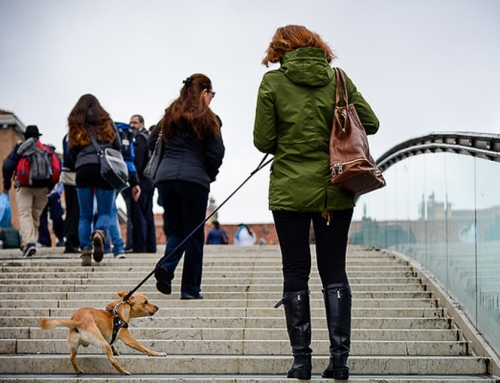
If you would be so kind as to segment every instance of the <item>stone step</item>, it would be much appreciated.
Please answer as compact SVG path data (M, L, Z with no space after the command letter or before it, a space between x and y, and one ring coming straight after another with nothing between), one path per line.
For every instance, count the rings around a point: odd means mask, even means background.
M264 341L260 340L232 341L211 340L207 341L172 340L168 341L160 340L142 340L143 344L158 351L165 351L170 355L198 354L257 355L285 355L291 352L288 341ZM468 349L470 345L466 342L404 342L400 341L392 342L377 342L365 341L353 341L351 355L374 356L451 356L468 355ZM62 339L49 341L43 340L0 340L0 354L22 354L39 353L46 354L50 353L61 354L68 354L68 347L66 341ZM329 345L327 341L313 341L311 345L316 355L328 355L328 349ZM118 342L117 349L123 355L132 354L142 355ZM98 348L92 346L81 350L80 354L92 354L101 352Z
M78 360L87 375L77 378L70 363L66 338L68 330L63 328L44 331L38 328L39 317L69 318L77 307L103 307L117 297L116 292L133 288L151 272L163 251L153 254L132 254L124 260L116 260L106 257L100 265L82 269L79 257L43 250L32 259L20 259L17 251L15 259L1 260L5 252L0 250L0 381L51 382L68 382L91 378L93 382L156 382L216 382L231 383L290 382L286 375L292 361L283 308L273 309L282 296L282 274L279 248L275 246L240 248L232 246L206 246L202 290L205 299L197 301L179 301L179 283L182 261L173 284L173 295L166 296L156 291L154 278L149 279L139 290L161 309L154 317L134 319L130 325L130 333L148 347L169 354L164 358L152 358L139 353L119 342L115 346L122 354L116 360L134 375L125 377L118 374L98 347L80 348ZM349 361L351 376L348 382L385 383L460 382L495 381L488 373L489 358L472 355L471 341L465 339L437 298L408 263L391 254L362 247L348 246L348 273L353 291L353 306L351 355ZM320 281L313 261L313 270L310 281L313 340L313 380L332 382L318 377L328 363L329 345Z
M122 367L134 374L199 374L253 374L257 371L264 371L268 374L282 376L290 367L292 360L292 356L266 355L170 355L166 357L150 357L142 355L120 355L117 360ZM472 356L356 356L349 358L350 371L354 375L358 374L369 375L417 375L421 374L430 375L478 375L487 374L487 358ZM68 374L74 371L68 355L56 354L27 354L23 355L0 355L0 374L25 374L27 369L38 374ZM117 374L106 356L101 354L92 355L78 355L78 362L86 375ZM320 374L328 364L329 358L325 356L313 356L313 374Z
M140 339L161 339L168 340L172 339L203 340L257 340L261 339L274 340L287 340L288 336L285 328L183 328L139 327L133 326L130 331ZM377 340L390 341L457 341L462 339L461 331L457 329L399 329L395 330L389 329L361 329L353 328L351 337L352 341L362 340L373 341ZM68 333L67 328L55 328L48 331L35 327L1 327L0 332L0 339L65 339ZM315 340L323 340L328 339L328 331L324 328L314 328L311 336Z
M165 352L169 355L187 355L194 354L217 355L286 355L292 351L288 340L190 340L183 339L171 340L156 339L152 340L138 338L146 347L159 351ZM468 355L469 343L464 341L442 341L438 342L426 341L375 341L364 340L360 341L352 341L350 355L365 356L457 356ZM52 339L48 342L43 339L31 340L0 339L0 354L68 354L68 345L66 339ZM329 355L329 340L314 340L311 345L315 355ZM121 355L135 354L139 355L143 354L128 347L119 341L115 347ZM89 347L80 349L78 354L98 354L102 349L91 345Z
M0 285L0 294L5 295L5 299L19 299L15 297L23 293L43 294L47 296L47 299L53 299L51 295L59 297L61 293L67 292L70 298L72 293L97 293L102 292L103 287L100 285L63 285L59 284L53 285L46 284L34 285L27 285L20 283L16 285ZM203 291L236 292L276 292L281 293L282 289L282 285L276 284L230 284L212 283L204 286ZM374 285L368 284L352 284L351 287L354 292L360 291L365 292L405 292L426 291L426 286L417 283L411 284L407 283L401 284L394 284L378 284ZM120 283L106 285L108 289L119 291L124 288L123 281ZM174 289L179 289L180 283L174 280L172 285ZM319 292L321 285L310 285L311 289L316 288ZM77 298L80 295L72 295Z
M163 374L157 375L150 374L146 375L117 376L107 375L103 377L94 374L91 378L92 383L154 383L158 382L165 383L177 383L181 382L206 383L291 383L290 379L284 378L280 375L245 375L243 374L233 375L172 374L168 375ZM374 376L358 375L350 375L348 383L498 383L496 379L489 376L469 376L467 377L450 375L416 376L400 376L378 375ZM55 375L51 374L43 375L40 374L35 376L23 374L15 375L0 375L0 382L35 383L80 383L85 379L80 376L65 374ZM313 381L319 383L332 383L333 379L323 379L319 374L311 376Z
M249 317L210 317L206 316L200 317L160 317L156 316L153 318L137 318L133 320L132 326L137 327L161 327L167 325L172 327L215 328L230 328L234 327L253 328L283 328L285 325L285 318ZM352 326L356 328L395 329L450 329L453 325L453 318L413 318L409 317L403 318L358 318L352 317ZM38 327L39 317L0 317L0 327ZM324 316L319 317L311 317L311 323L313 328L325 328L326 325Z
M17 270L0 270L0 280L5 279L16 279L20 280L37 278L42 279L57 279L58 277L70 279L78 280L98 279L113 280L122 280L125 275L129 278L140 281L148 275L154 268L149 268L145 269L141 268L126 267L122 269L101 267L94 268L83 268L80 266L70 270L66 269L61 269L55 272L53 268L45 268L41 270L37 267L31 267L22 273ZM203 278L265 278L269 280L275 280L279 281L282 277L281 269L277 267L273 270L255 268L248 270L238 268L229 270L225 270L221 267L215 267L212 269L203 267ZM354 278L361 277L373 277L378 275L382 278L401 277L415 277L415 273L407 267L384 267L386 268L374 270L373 268L347 268L348 275ZM319 281L314 271L312 281Z
M271 306L265 307L173 307L166 309L162 307L156 315L166 314L170 317L208 316L217 317L232 317L230 316L247 317L264 316L270 318L279 318L283 317L283 311L275 309ZM446 309L441 308L360 308L353 307L352 314L353 317L391 317L395 318L400 317L420 317L447 318ZM38 317L70 318L75 310L74 308L39 308L26 307L24 308L0 308L0 317L27 317L31 316ZM311 308L311 315L314 317L322 317L325 313L325 309L321 307Z
M428 308L432 308L441 307L437 298L411 298L403 299L399 298L395 299L389 298L384 299L353 299L353 308ZM205 299L196 301L195 305L198 307L260 307L267 308L274 307L278 299L276 297L273 299L254 299L250 300L236 299ZM193 302L186 300L178 300L179 297L174 295L167 297L156 292L150 292L146 287L140 291L146 294L151 300L161 308L193 307ZM312 293L310 302L311 308L324 308L324 301L320 292ZM29 301L34 304L33 308L58 308L58 300L44 301L43 299L35 302ZM19 308L28 307L24 299L20 295L17 305L11 305ZM74 309L81 307L78 300L72 300L75 304ZM116 293L109 292L110 299L106 302L111 302L111 297L117 297ZM94 303L92 307L98 307Z
M210 292L205 286L202 292L205 301L223 299L221 300L236 299L246 300L261 299L268 299L273 301L272 306L278 302L282 296L279 292L272 293L260 292L219 292L215 286ZM63 292L58 294L56 299L51 299L45 300L47 307L104 307L117 296L108 294L108 299L98 299L88 300L89 294L79 293L75 295L85 299L67 299L67 293ZM378 299L382 300L387 299L429 299L433 298L433 293L429 291L396 291L392 292L382 291L369 292L357 291L353 291L353 300L362 299ZM5 298L0 303L1 308L17 307L21 305L25 307L37 307L45 297L45 293L32 293L28 295L30 299L19 301L26 296L15 293L1 293ZM149 294L146 289L141 289L141 293L145 293L152 302L157 302L160 293ZM170 299L178 299L180 295L174 291ZM193 305L198 303L196 301Z
M372 285L399 284L421 284L421 278L401 276L387 277L382 276L378 277L361 277L349 275L349 280L351 285L361 285L359 284ZM13 279L0 279L0 286L17 285L75 285L75 278L35 278ZM221 278L204 276L203 280L206 284L231 284L238 285L245 284L270 285L269 277L250 277L246 276L236 277L227 277ZM110 280L102 278L96 278L83 281L79 281L81 284L98 285L113 285L119 284L120 280L116 279ZM319 277L310 278L309 286L322 286Z

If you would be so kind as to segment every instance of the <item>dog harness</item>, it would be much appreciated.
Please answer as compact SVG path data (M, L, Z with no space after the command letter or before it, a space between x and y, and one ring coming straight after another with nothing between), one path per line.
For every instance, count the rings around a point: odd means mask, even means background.
M111 345L116 341L117 335L119 330L123 328L128 328L128 323L124 321L118 316L118 312L116 310L112 309L106 309L106 311L115 313L114 314L113 325L112 337L110 342L108 343Z

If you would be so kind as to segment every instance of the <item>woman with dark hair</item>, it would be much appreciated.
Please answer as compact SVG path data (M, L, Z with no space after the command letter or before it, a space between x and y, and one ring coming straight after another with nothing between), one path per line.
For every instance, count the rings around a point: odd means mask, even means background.
M283 297L279 304L284 304L288 333L295 361L288 373L288 378L311 379L311 325L308 281L311 269L311 254L309 240L310 227L312 223L316 242L317 265L322 284L330 342L330 363L321 375L326 378L348 379L349 371L347 360L350 349L351 315L351 291L346 271L346 254L348 235L355 199L349 194L330 182L329 153L329 137L333 120L336 81L334 69L328 64L336 57L319 35L302 26L290 25L277 29L262 64L280 63L280 68L265 73L259 89L254 130L254 144L260 151L274 155L269 188L269 207L272 212L281 248L284 280ZM351 80L345 75L349 99L355 106L367 134L376 134L380 122Z
M167 244L164 257L159 260L155 273L157 290L165 294L171 294L171 283L176 268L184 252L185 256L181 284L181 299L202 299L201 289L204 237L204 228L201 224L205 218L210 188L210 183L214 181L221 165L225 150L220 130L222 125L221 121L212 111L209 106L215 94L210 79L202 74L193 74L185 80L179 96L165 111L164 116L148 139L148 148L153 149L161 130L163 148L161 161L155 179L166 215L166 224ZM190 238L185 238L198 227L196 231ZM185 244L179 246L186 239Z
M111 210L117 193L101 175L97 152L91 140L93 136L101 148L113 148L119 150L121 145L115 126L109 115L100 104L96 97L90 94L81 96L68 117L69 134L68 132L70 155L74 160L76 172L76 187L80 212L78 230L82 262L82 266L90 266L92 254L95 262L101 262L104 254L105 233L107 232L111 217ZM141 189L135 182L132 186L133 195L138 197ZM94 230L92 230L94 218L94 195L97 205L97 217Z

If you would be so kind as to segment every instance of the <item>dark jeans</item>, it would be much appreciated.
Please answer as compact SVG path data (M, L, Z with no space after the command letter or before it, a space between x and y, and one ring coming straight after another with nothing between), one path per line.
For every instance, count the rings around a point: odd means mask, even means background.
M64 188L64 192L66 207L66 218L64 224L64 235L66 238L66 250L72 251L73 250L77 250L79 246L79 236L78 232L79 220L79 207L77 194L75 186L65 185Z
M156 230L153 211L153 203L154 185L151 181L144 179L140 180L141 193L138 200L134 201L132 197L130 188L125 189L122 194L127 204L127 249L131 249L136 253L152 253L156 252Z
M205 219L208 200L209 189L194 183L182 181L165 181L158 184L167 220L166 228L167 232L167 244L164 257L156 264L166 269L173 274L184 252L185 256L181 284L181 294L188 294L194 296L199 295L202 275L204 236L204 225L200 225ZM175 248L198 226L200 226L178 250L172 253Z
M51 193L48 197L48 201L40 217L39 234L38 240L42 246L52 247L52 239L48 227L48 218L49 214L52 221L52 228L60 244L64 244L64 227L63 210L61 204L61 196L57 193Z
M346 271L346 253L349 227L354 209L330 211L330 223L319 213L310 213L283 211L272 211L280 245L282 256L284 282L283 293L308 290L308 283L311 270L310 229L312 221L316 244L317 265L323 288L333 283L348 283Z

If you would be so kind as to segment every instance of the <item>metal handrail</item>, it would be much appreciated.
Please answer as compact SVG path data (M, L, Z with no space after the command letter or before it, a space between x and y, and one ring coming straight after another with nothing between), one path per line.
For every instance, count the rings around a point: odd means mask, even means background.
M425 153L450 152L458 154L469 155L481 158L488 160L500 162L500 134L468 132L433 132L428 135L408 140L395 146L380 157L377 161L377 165L382 172L394 164L402 160L411 156Z

